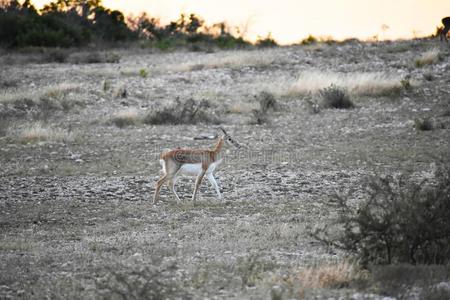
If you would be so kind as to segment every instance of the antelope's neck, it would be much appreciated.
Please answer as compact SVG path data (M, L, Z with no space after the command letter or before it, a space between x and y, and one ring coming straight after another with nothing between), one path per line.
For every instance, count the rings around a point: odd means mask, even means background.
M216 144L213 150L212 151L214 156L214 160L216 160L220 159L221 155L222 147L223 149L224 139L222 138L220 138Z

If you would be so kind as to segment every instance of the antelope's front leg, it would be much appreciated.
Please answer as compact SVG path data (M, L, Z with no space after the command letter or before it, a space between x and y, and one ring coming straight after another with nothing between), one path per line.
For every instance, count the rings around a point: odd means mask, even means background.
M198 190L199 187L205 174L205 170L203 168L202 170L199 174L196 179L194 190L192 198L193 203L195 206L195 201Z

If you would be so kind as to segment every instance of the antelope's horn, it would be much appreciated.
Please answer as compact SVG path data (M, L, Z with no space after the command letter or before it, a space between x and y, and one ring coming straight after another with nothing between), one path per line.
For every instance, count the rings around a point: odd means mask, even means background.
M218 126L218 130L219 128L226 136L227 134L227 133L225 129L221 126Z

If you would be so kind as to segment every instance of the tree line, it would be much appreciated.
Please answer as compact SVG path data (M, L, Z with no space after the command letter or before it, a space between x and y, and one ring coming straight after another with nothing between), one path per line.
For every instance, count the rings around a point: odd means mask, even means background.
M166 25L161 25L158 19L144 13L136 17L125 18L122 12L104 7L101 0L56 0L46 5L38 11L29 0L22 3L16 0L0 0L0 46L9 48L33 46L44 47L81 47L95 43L103 43L114 44L133 41L146 41L149 45L161 48L166 48L200 43L213 44L221 48L235 48L249 45L249 42L232 34L225 23L219 23L208 27L202 18L194 14L186 15L182 13L178 20L173 21ZM260 46L269 46L277 44L269 37L259 41Z

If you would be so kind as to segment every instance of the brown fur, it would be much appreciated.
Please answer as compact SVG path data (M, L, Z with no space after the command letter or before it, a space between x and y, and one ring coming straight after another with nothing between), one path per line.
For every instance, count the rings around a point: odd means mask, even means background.
M207 170L210 164L220 159L220 155L224 142L225 135L218 140L218 141L212 150L207 149L203 150L185 149L177 149L161 154L160 158L164 160L166 173L163 177L158 180L155 191L153 203L158 201L160 190L163 184L167 182L173 193L175 193L173 179L183 164L188 163L202 163L202 167L203 171L198 175L195 183L194 192L192 197L194 204L198 189Z

